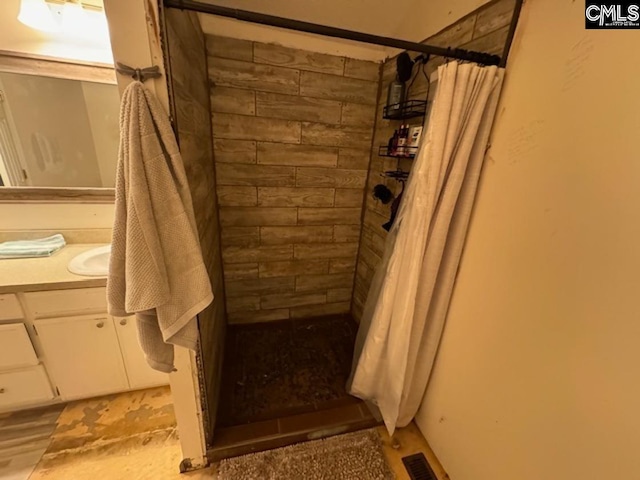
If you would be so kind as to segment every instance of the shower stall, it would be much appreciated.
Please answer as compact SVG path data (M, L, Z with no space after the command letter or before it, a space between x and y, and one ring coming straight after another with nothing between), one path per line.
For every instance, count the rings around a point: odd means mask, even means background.
M276 45L205 34L200 41L206 61L207 101L197 111L195 129L205 117L211 119L212 178L205 192L210 220L203 226L213 233L215 245L218 311L211 313L211 321L201 317L203 373L208 381L209 425L215 428L210 451L216 458L374 425L378 422L363 403L344 391L350 370L357 323L351 311L378 95L381 64L294 49ZM178 131L182 130L179 107L181 86L174 85ZM207 335L207 324L220 324L218 332ZM189 14L168 11L167 20ZM371 182L382 182L384 178L372 176Z
M207 15L174 8L163 8L165 61L169 84L171 113L190 185L203 253L214 289L215 301L199 317L200 341L198 360L206 443L210 460L373 426L380 422L363 401L346 394L345 383L350 373L355 337L373 275L382 255L392 206L373 197L374 186L384 185L395 198L402 192L404 175L397 173L411 171L411 155L390 155L384 148L400 125L423 125L425 108L403 118L384 118L388 84L396 78L396 58L380 63L202 32ZM424 64L416 61L406 99L425 103L433 94L428 77L443 60L436 57ZM504 35L477 49L492 54L501 54L505 44Z

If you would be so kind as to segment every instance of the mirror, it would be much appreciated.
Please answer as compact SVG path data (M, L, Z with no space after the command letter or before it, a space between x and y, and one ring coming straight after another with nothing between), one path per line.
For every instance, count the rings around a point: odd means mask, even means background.
M114 201L114 185L119 137L119 94L114 65L0 50L0 203L42 202L62 202L110 203Z
M119 137L119 95L117 85L86 81L26 74L0 72L0 185L15 187L114 187Z

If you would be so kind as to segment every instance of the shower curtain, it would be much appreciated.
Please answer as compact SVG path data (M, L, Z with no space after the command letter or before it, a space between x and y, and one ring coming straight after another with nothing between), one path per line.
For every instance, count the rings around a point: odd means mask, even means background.
M388 431L391 435L397 426L406 426L415 416L425 392L441 336L474 200L483 161L505 71L498 68L450 62L438 68L437 90L423 143L414 163L396 220L388 236L382 261L375 274L368 296L357 337L353 368L347 387L351 394L371 402L379 408Z

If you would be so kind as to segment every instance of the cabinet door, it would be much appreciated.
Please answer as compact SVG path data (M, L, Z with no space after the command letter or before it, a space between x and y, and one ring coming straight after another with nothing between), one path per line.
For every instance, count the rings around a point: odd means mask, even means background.
M114 322L124 361L131 389L139 389L168 384L169 382L169 375L152 369L145 360L144 354L138 342L136 320L134 316L124 318L114 317Z
M110 317L106 315L96 315L94 316L66 317L51 319L36 320L35 325L43 346L45 357L45 364L53 375L55 384L58 388L63 399L67 400L101 395L129 389L115 329Z
M0 325L0 369L6 369L30 366L34 366L38 364L38 359L24 324L22 323L13 323Z

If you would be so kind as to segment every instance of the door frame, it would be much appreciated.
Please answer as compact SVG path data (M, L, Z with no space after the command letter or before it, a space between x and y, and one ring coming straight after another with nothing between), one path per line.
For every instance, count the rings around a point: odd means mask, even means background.
M162 25L158 0L137 1L125 0L103 0L108 23L114 60L137 69L157 65L162 73L161 77L147 80L144 85L154 93L165 110L169 114L169 94L162 48ZM203 392L200 381L196 353L183 347L176 346L174 363L177 370L169 375L169 379L183 459L180 465L180 471L184 472L208 466L205 438L205 425L203 415ZM121 94L133 79L117 73L117 82Z

